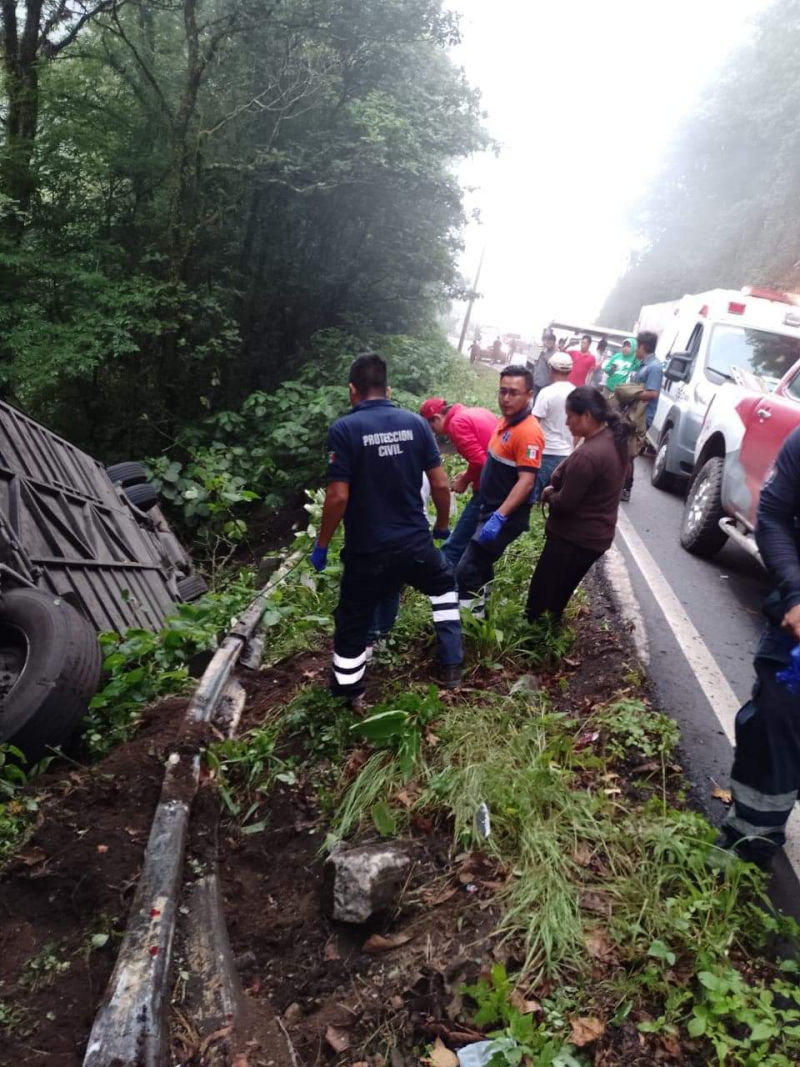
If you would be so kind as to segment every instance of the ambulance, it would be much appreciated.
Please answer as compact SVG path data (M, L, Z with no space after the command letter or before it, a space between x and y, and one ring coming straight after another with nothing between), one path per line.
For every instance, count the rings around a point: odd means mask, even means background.
M694 469L696 444L708 405L723 382L758 379L767 389L773 389L800 356L800 295L763 288L747 287L740 290L718 289L685 296L675 301L643 306L633 332L648 330L658 334L657 356L664 366L662 389L653 423L647 437L656 452L650 480L655 487L666 490L684 488Z

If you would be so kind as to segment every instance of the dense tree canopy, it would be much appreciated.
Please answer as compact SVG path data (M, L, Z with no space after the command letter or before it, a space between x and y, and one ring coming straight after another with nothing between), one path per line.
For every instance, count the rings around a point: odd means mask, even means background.
M113 0L93 6L58 0L27 0L27 4L3 5L6 105L19 91L19 66L11 52L17 21L28 30L27 62L35 76L23 89L28 124L5 129L0 183L0 386L6 394L90 448L110 457L159 448L204 412L237 406L253 390L269 390L301 369L316 331L333 326L395 334L424 332L453 286L463 206L451 164L484 144L476 95L447 57L446 47L457 39L457 25L438 0Z
M753 40L734 53L693 114L685 121L668 153L661 173L637 209L635 222L646 243L610 296L603 311L603 321L627 327L634 321L641 305L715 287L739 287L746 284L791 287L800 285L800 127L796 121L800 105L800 68L796 60L800 44L800 0L781 0L767 8L757 19Z

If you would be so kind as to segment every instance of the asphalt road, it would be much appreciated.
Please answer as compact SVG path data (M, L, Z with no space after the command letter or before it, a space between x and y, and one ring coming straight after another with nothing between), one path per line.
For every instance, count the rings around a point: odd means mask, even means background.
M719 824L726 808L710 794L715 782L727 788L732 756L732 711L748 698L753 679L752 661L760 629L760 603L768 588L762 568L743 550L729 542L714 560L700 560L681 548L678 536L683 507L683 498L654 489L650 483L650 459L640 458L636 462L636 480L630 502L621 504L622 519L615 543L622 555L640 613L649 655L649 671L657 703L678 721L682 731L683 763L692 787L693 797L712 821ZM771 895L780 906L800 920L800 887L788 861L782 857L775 869Z

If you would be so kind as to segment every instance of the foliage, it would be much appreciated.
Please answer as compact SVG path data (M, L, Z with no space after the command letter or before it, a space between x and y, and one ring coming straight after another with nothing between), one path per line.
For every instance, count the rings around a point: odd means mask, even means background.
M297 779L291 763L280 759L275 753L277 733L275 729L259 727L250 730L238 737L230 738L209 747L206 751L206 761L216 780L226 811L240 824L243 834L259 833L266 825L266 819L252 820L277 780L291 786Z
M733 53L676 134L660 171L631 219L643 246L609 297L600 318L611 325L626 327L634 322L642 304L680 298L684 293L746 284L795 289L800 281L796 249L800 240L800 220L795 209L796 190L800 181L800 134L794 119L800 100L800 85L795 58L800 38L800 3L796 0L769 4L755 16L753 37Z
M383 347L405 372L396 387L422 390L430 376L432 326L446 296L458 287L457 259L463 210L453 162L485 146L477 96L445 52L458 38L457 19L437 0L395 0L376 6L352 0L288 0L278 5L255 5L246 0L192 0L190 18L179 0L102 3L99 17L53 43L47 5L30 6L32 26L40 8L43 55L30 57L30 80L25 87L30 114L14 173L0 160L0 387L34 414L109 461L158 452L210 413L239 412L246 397L273 393L280 384L316 367L326 330L345 330L363 346ZM5 87L14 115L19 97L9 65ZM204 456L200 466L216 471L216 457ZM190 456L179 452L170 458L185 465Z
M0 746L0 862L4 861L17 850L31 831L38 808L36 797L25 790L25 786L49 765L51 758L47 757L26 770L27 758L16 746L3 742Z
M370 716L354 723L351 727L351 732L364 737L378 749L388 749L396 758L405 780L410 779L418 765L424 731L444 711L436 686L432 684L424 694L414 690L398 694L393 700L377 705Z
M220 631L228 629L233 615L248 603L254 593L251 576L244 576L220 593L210 594L194 602L178 605L175 613L158 633L134 628L122 635L112 632L100 634L100 642L105 655L102 667L109 679L93 698L83 724L83 738L91 757L100 758L117 744L131 736L145 707L159 697L182 691L188 685L190 661L198 652L215 650Z
M675 720L664 714L655 712L640 700L626 699L613 701L594 710L592 717L594 724L601 727L607 736L606 750L613 759L624 760L633 756L640 756L645 759L666 758L676 749L680 738L679 729Z
M475 1025L482 1028L489 1025L498 1027L488 1034L493 1040L486 1067L516 1067L523 1062L552 1067L580 1067L586 1061L576 1058L574 1047L548 1031L544 1023L535 1023L532 1013L523 1013L513 1002L514 985L509 978L503 965L499 963L493 965L488 978L482 976L476 984L462 986L461 992L475 1001L477 1009L474 1016Z

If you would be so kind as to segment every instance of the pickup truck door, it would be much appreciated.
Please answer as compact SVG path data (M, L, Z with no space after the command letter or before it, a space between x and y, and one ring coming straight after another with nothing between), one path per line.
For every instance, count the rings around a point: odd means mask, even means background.
M800 425L800 370L790 380L781 382L774 393L768 393L759 398L752 408L740 448L740 461L750 495L750 500L747 519L754 526L760 491L783 443L790 432Z

